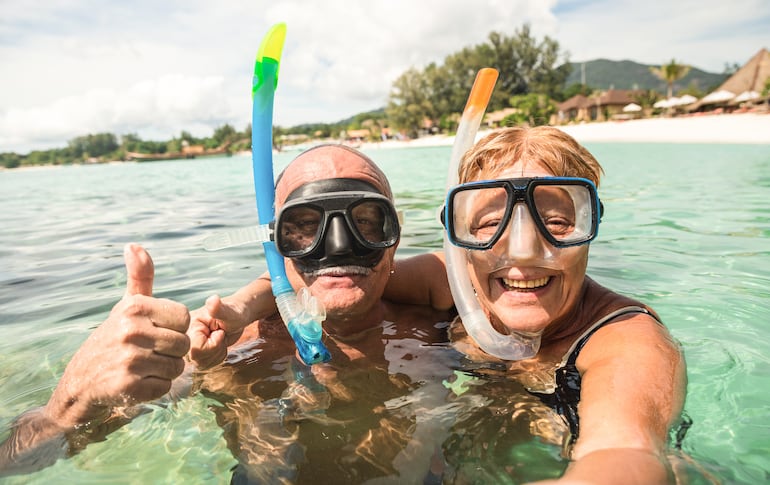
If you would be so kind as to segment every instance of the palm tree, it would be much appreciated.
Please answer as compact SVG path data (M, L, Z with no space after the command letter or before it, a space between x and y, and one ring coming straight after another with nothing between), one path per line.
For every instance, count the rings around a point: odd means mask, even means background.
M682 64L678 64L673 58L670 63L662 65L660 68L656 67L650 67L650 71L657 77L667 83L668 89L668 94L667 98L671 98L673 95L673 84L687 75L692 67Z

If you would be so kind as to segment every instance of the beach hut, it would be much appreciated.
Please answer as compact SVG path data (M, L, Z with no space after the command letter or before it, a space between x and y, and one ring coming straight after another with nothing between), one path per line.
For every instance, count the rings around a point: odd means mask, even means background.
M578 94L561 103L558 106L558 122L589 121L588 108L592 103L587 97L581 94Z
M749 97L751 92L761 93L767 81L770 77L770 51L763 48L713 92L709 94L690 107L690 111L723 107L734 106L746 101L758 101L759 97L736 102L737 96Z
M588 97L581 95L576 95L562 103L558 106L559 118L560 122L583 121L603 121L623 114L623 108L629 104L634 102L635 98L641 92L638 90L625 90L611 89Z

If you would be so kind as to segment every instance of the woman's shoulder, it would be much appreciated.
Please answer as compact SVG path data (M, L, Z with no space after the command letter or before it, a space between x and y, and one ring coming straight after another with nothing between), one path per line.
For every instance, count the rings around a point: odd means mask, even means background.
M584 304L585 308L590 309L587 313L584 335L592 329L590 338L585 341L580 357L583 362L590 361L594 357L601 360L612 359L624 360L628 359L637 360L678 358L681 351L679 347L657 313L649 306L637 300L610 290L591 280L585 293Z
M631 311L618 311L614 317L596 330L585 342L576 363L579 369L586 369L596 363L606 363L622 367L628 365L640 366L652 369L678 365L682 357L681 348L667 328L660 322L655 314L641 311L645 306L627 307Z
M619 293L601 285L590 278L586 277L586 284L581 306L586 310L585 326L588 327L598 321L606 318L614 313L624 310L629 310L623 313L631 316L648 314L655 321L662 323L660 318L656 312L648 305L638 300Z

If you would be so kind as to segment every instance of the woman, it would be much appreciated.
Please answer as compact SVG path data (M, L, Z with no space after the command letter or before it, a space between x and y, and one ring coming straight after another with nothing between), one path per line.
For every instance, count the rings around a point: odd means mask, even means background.
M467 271L479 302L496 332L539 340L539 349L528 359L507 362L509 374L524 381L529 390L562 415L570 430L566 451L572 461L561 481L596 483L664 483L673 481L673 474L665 452L670 429L679 422L686 390L685 362L679 348L653 311L641 303L611 291L586 276L590 241L595 237L602 209L595 192L602 170L596 159L570 136L552 127L507 128L488 135L465 154L460 169L460 186L450 190L442 216L451 243L467 250ZM386 297L400 302L429 303L439 308L451 305L442 254L416 256L399 262L387 288ZM486 354L464 332L460 321L454 323L452 334L458 348L476 359L498 360ZM548 375L546 382L536 383L532 376Z

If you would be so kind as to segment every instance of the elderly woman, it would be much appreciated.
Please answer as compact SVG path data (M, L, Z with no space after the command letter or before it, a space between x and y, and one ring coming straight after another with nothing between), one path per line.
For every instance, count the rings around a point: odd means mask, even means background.
M572 462L560 481L578 483L666 483L674 480L666 452L669 430L679 423L686 390L685 364L681 351L655 313L645 305L603 287L586 275L590 241L595 237L602 209L596 191L602 170L596 159L570 136L552 127L522 128L503 129L487 136L466 153L460 167L460 185L450 190L442 216L451 243L466 250L468 274L476 296L491 325L489 331L536 341L530 357L506 363L511 379L518 379L546 404L561 415L569 428L566 451ZM453 305L444 270L444 254L439 252L399 261L385 297L408 303L429 303L438 308ZM456 346L474 359L500 361L484 353L465 333L460 322L455 322L452 333ZM531 387L533 374L549 376L548 381Z

